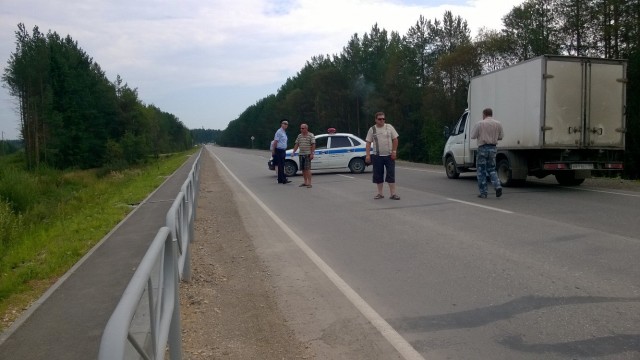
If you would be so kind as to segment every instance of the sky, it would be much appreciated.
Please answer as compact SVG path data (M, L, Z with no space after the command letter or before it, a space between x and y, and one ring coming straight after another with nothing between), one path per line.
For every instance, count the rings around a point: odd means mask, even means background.
M227 0L0 0L0 75L4 71L11 54L15 51L15 33L20 22L31 32L36 25L43 34L50 30L65 38L68 34L100 67L112 83L118 75L132 88L137 89L140 101L177 116L186 127L223 130L245 110L267 96L275 94L288 78L294 77L314 55L339 55L352 36L368 33L375 24L389 32L396 31L402 36L418 21L420 15L430 20L441 19L447 10L467 21L473 37L482 28L501 30L503 16L524 0ZM10 96L2 83L0 89L0 131L3 139L19 139L19 119L16 99Z

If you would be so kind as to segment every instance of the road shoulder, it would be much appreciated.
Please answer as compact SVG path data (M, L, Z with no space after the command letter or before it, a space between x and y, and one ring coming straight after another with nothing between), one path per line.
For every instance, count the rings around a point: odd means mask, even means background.
M401 359L397 352L308 258L274 221L242 188L210 154L203 156L200 194L195 227L196 239L192 251L193 281L181 285L181 302L184 354L187 359L223 358L228 359Z

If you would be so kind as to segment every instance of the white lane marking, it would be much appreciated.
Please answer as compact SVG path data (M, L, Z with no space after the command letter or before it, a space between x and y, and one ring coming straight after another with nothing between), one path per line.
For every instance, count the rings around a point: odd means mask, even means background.
M274 213L251 191L237 178L220 158L210 150L210 152L220 163L234 179L254 200L290 237L294 242L316 265L352 303L374 326L401 355L405 360L426 360L398 333L363 299L343 280L299 237Z
M510 211L497 208L483 205L476 203L459 200L450 198L447 198L447 200L464 204L483 208L490 210L496 211L508 214L512 214L514 213Z
M356 177L344 175L338 174L338 176L345 177L350 179L354 179Z

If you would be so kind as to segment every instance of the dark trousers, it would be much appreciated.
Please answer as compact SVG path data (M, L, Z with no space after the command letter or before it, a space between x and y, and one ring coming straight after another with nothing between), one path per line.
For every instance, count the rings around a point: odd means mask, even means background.
M373 183L379 184L384 182L391 183L395 183L395 160L392 159L391 156L384 156L372 155L371 157L373 168L373 175L372 177ZM386 170L386 177L385 174L385 168Z
M287 179L284 172L284 164L286 156L286 150L282 149L276 149L275 151L274 160L278 170L278 183L284 183L288 180Z

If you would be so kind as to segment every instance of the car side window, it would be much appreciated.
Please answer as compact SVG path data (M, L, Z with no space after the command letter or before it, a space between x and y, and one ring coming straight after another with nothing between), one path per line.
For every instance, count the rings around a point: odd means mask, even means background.
M327 147L327 142L328 138L326 137L319 137L321 138L316 138L316 150L322 149L326 149Z
M330 148L350 147L351 143L347 137L343 136L333 136L332 138L331 136Z
M352 142L354 147L356 147L362 145L362 143L356 139L354 138L350 138L351 142Z

